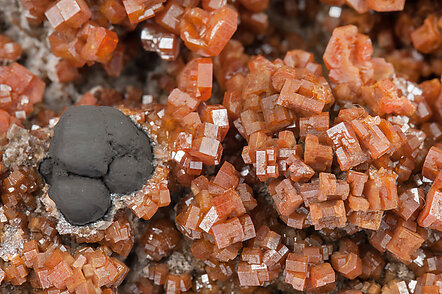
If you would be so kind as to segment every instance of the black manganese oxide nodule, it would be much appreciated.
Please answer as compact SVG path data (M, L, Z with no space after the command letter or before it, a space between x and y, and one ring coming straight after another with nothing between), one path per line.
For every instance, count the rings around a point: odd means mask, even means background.
M93 222L103 217L111 205L110 193L126 194L140 189L153 173L151 144L148 136L141 130L126 116L121 112L111 107L101 106L75 106L67 109L61 117L54 130L54 135L50 143L49 154L40 164L39 171L50 186L49 191L49 197L55 202L57 207L70 223L76 225L82 225Z

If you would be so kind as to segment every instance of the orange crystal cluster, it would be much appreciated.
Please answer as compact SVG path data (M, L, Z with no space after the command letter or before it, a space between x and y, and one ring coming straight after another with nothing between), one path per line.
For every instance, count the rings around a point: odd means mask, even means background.
M159 12L151 22L146 22L142 30L141 39L145 50L157 52L163 60L175 60L179 52L180 39L183 40L187 48L203 56L218 56L237 29L238 15L234 8L227 5L227 1L220 0L202 1L202 7L198 7L198 1L181 1L173 0L167 2L166 6L161 8Z
M239 133L249 142L242 152L242 158L246 164L252 164L259 180L273 179L269 185L269 192L282 219L290 226L300 229L313 224L317 230L324 228L345 227L349 211L349 221L356 225L374 229L380 224L381 211L395 209L397 205L396 176L385 169L386 165L379 164L379 168L372 167L369 180L367 175L350 171L347 179L337 179L335 175L330 173L335 152L341 170L345 171L370 162L370 158L365 150L367 147L372 160L376 160L387 153L392 154L396 151L398 158L404 156L399 149L408 142L399 140L400 136L405 137L400 128L396 131L388 121L379 117L372 117L356 108L341 110L338 115L339 123L331 127L328 112L322 112L325 106L333 101L330 87L320 75L322 70L314 62L311 54L299 50L288 53L283 61L276 60L272 63L260 56L249 61L249 73L246 77L236 75L226 82L243 89L227 88L224 103L231 112L238 111L238 118L233 122ZM310 94L287 97L291 104L280 104L281 96L285 97L284 86L293 81L292 76L300 73L316 81ZM299 134L304 144L297 144L293 126L297 121L297 116L301 116L299 120ZM369 219L362 220L369 208L368 215L376 215L377 224L365 224ZM390 141L378 126L382 123L383 128L397 135ZM317 109L307 106L322 100ZM238 99L239 107L233 107L232 99ZM282 84L281 94L274 94ZM277 139L269 136L278 131ZM350 203L350 210L345 208L346 201ZM253 72L254 67L262 69L258 72ZM296 102L301 106L291 108ZM234 98L230 93L234 93L239 98ZM354 191L349 191L351 182ZM314 177L317 172L319 177ZM365 195L361 197L363 190Z
M286 259L286 267L285 282L291 285L295 290L302 291L306 290L309 291L313 290L326 292L334 289L335 285L335 273L330 263L325 262L325 263L313 264L309 266L309 257L291 252ZM308 275L310 279L306 279Z
M167 168L159 168L157 167L156 171L152 177L147 184L143 186L140 190L136 192L133 198L130 202L129 207L132 211L137 217L142 218L146 220L150 219L157 211L160 207L164 207L169 205L171 200L170 197L170 192L167 185L168 185L167 177L169 172Z
M192 275L187 271L183 269L170 268L167 262L167 258L174 252L180 249L181 243L181 237L173 222L169 221L164 215L157 217L150 222L147 230L144 234L139 245L142 253L139 256L153 262L149 262L145 269L147 278L153 282L142 283L145 285L136 285L137 290L141 293L150 293L153 287L163 286L165 293L181 293L189 291L192 287ZM142 290L145 286L147 290ZM130 289L131 292L136 290Z
M142 189L124 198L125 205L104 228L94 229L86 234L59 235L60 224L46 213L40 198L42 182L34 167L0 165L1 183L0 230L0 291L48 293L283 293L302 292L350 294L405 294L442 293L442 94L441 75L441 6L437 1L371 0L271 1L263 0L57 0L21 0L29 23L39 26L45 16L54 29L49 38L50 47L58 58L55 69L57 82L73 81L85 72L76 68L99 62L110 76L119 76L127 60L136 55L132 34L138 23L142 48L157 53L164 60L148 78L149 87L157 84L168 104L157 104L152 96L130 86L123 92L104 87L86 92L76 105L114 105L134 120L155 142L154 153L158 162L153 176ZM57 114L39 106L35 117L29 116L43 95L44 83L19 64L0 67L0 132L4 133L12 123L47 125ZM0 59L10 62L21 57L18 44L0 35ZM326 71L308 50L322 50ZM0 136L0 145L17 143L18 139ZM329 44L322 49L318 39L331 33ZM1 149L7 159L11 149ZM384 14L374 12L401 11L405 12Z
M4 35L0 34L0 60L7 61L14 61L20 58L22 51L21 45L20 44L15 42L10 38Z
M148 51L157 52L161 59L166 60L174 60L178 57L180 45L178 36L166 30L159 25L158 24L149 22L144 24L141 34L141 40L144 50Z
M3 179L2 183L1 192L1 198L2 204L6 207L14 208L14 207L18 208L24 206L30 209L36 208L35 194L38 192L41 187L42 183L41 179L37 173L32 169L25 167L21 168L16 168L12 169L10 173L7 177ZM4 172L4 166L1 171Z
M0 133L5 133L11 124L15 123L19 124L26 119L28 115L32 113L34 105L42 101L45 88L45 84L42 80L18 63L13 63L9 66L0 66Z
M105 231L105 235L104 239L112 251L124 257L128 256L134 244L134 233L132 227L127 219L120 217L112 222L112 223Z
M77 78L75 67L81 67L86 64L91 65L96 62L101 63L110 75L119 75L122 69L122 51L117 49L117 44L119 39L115 31L112 30L112 24L125 24L130 27L127 17L126 12L121 1L99 1L96 3L91 3L84 0L60 0L56 1L48 0L43 1L25 0L21 0L22 5L27 11L27 18L30 23L34 25L39 25L44 17L55 30L49 36L48 40L53 54L58 57L63 58L63 63L58 63L56 70L64 72L65 74L70 72L75 75L68 78L59 78L60 82L65 82ZM64 76L61 73L57 76Z
M255 227L250 216L247 212L256 207L256 202L253 197L251 189L246 183L239 183L239 178L236 170L230 163L224 162L216 176L210 180L203 176L193 179L191 187L192 193L179 202L176 220L176 224L181 233L194 241L192 245L191 250L194 256L205 261L205 269L211 279L225 281L234 273L230 260L235 259L242 246L242 242L256 237Z
M330 86L322 76L322 68L314 62L311 54L298 50L289 52L283 60L276 59L272 62L260 56L249 58L241 51L233 53L238 48L233 41L219 59L232 54L243 61L233 69L215 61L216 71L227 89L223 102L238 132L249 144L242 149L242 159L247 164L253 164L253 172L260 181L268 183L268 190L280 218L290 227L301 229L313 225L316 230L343 228L351 235L363 229L370 231L370 244L381 252L388 251L403 262L410 263L428 237L427 231L420 226L440 230L440 205L439 180L441 152L438 145L428 145L426 139L434 140L435 136L429 129L420 130L412 125L403 128L398 117L418 118L419 123L430 122L431 112L425 93L402 88L395 80L393 67L384 60L371 57L372 51L370 38L357 32L355 25L336 28L323 57L329 70ZM352 280L360 275L367 276L376 275L383 260L376 255L366 255L362 259L357 250L341 249L332 258L333 269ZM398 184L411 180L416 168L423 165L422 174L434 182L427 195L424 207L425 192L417 187L398 188ZM308 271L291 270L285 280L298 290L309 289ZM364 104L371 112L352 106L348 102ZM333 95L341 106L332 112L329 105L335 101ZM364 262L374 264L364 273L362 269ZM334 282L334 271L330 268L330 285ZM297 263L303 256L289 256ZM328 269L326 265L321 265L324 277ZM430 115L421 115L423 109L429 109ZM319 288L325 285L313 283Z
M165 264L150 264L149 266L147 275L149 279L153 281L154 285L164 286L165 293L170 294L177 294L189 291L192 286L192 282L190 274L173 274L169 272L169 267Z
M121 26L124 30L131 31L135 29L138 23L145 21L141 34L141 41L145 50L157 52L163 60L175 60L178 56L181 38L188 48L204 56L214 56L218 55L236 31L238 22L238 14L236 10L241 6L256 12L262 12L268 5L259 5L258 10L247 1L232 7L222 0L213 1L202 1L202 7L198 7L199 1L163 0L102 0L95 2L83 0L46 0L41 2L33 0L20 0L27 13L28 22L37 26L45 18L55 30L49 37L49 41L52 53L56 56L64 59L70 71L75 71L75 67L81 67L86 64L91 65L96 62L101 63L110 76L119 76L128 56L125 44L120 43L114 25ZM14 44L1 39L0 44L5 43L5 58L20 56L20 48L15 48Z
M118 37L115 32L90 19L92 15L90 8L84 0L59 0L51 6L45 13L49 22L55 30L49 37L49 41L53 54L64 59L71 65L75 67L81 67L87 63L90 65L95 62L104 63L111 61L113 53L118 43Z
M215 105L205 102L211 97L212 87L213 65L211 59L207 58L196 58L187 63L181 70L177 78L178 87L172 90L168 97L163 121L166 129L170 131L169 137L172 156L177 165L175 172L179 182L188 187L192 178L201 174L203 170L203 165L219 165L223 149L222 142L226 136L229 129L229 118L226 108L221 105Z
M164 258L167 257L175 250L179 243L180 239L179 233L172 222L166 219L155 219L150 222L147 230L144 234L140 242L140 246L143 247L145 253L147 258L155 261L159 261Z
M258 230L254 239L248 243L247 247L244 247L241 253L241 260L238 264L238 268L237 272L239 281L241 286L261 286L278 278L279 274L282 270L284 260L287 256L289 250L285 245L281 243L281 235L271 230L267 226L263 225Z
M420 247L425 240L424 239L426 232L420 228L417 227L416 222L411 220L405 221L390 214L387 214L382 221L379 228L369 239L371 245L382 253L388 250L404 262L409 262L413 253Z
M335 287L336 276L334 271L340 271L340 267L336 265L332 258L332 266L328 261L333 250L333 246L322 243L321 239L313 235L302 240L298 240L295 238L293 245L293 251L288 254L285 265L285 270L284 274L285 278L285 282L298 291L314 291L324 293L332 291ZM349 264L349 268L353 270L352 266ZM349 239L348 242L352 243Z
M191 50L203 56L218 56L224 47L236 31L238 15L236 11L227 6L223 6L213 11L209 11L198 8L194 8L189 10L184 13L182 22L180 24L180 35L186 46Z
M119 214L111 223L106 229L102 230L97 230L96 234L90 236L84 237L76 237L76 241L79 243L87 242L85 243L98 243L102 245L102 246L106 246L108 251L113 252L123 257L127 257L131 251L133 247L135 239L133 227L126 217Z
M354 279L362 274L362 261L359 255L359 249L357 245L352 241L348 239L341 239L339 247L339 251L334 252L331 257L331 262L334 268L339 272L345 277L349 279Z
M414 30L411 34L411 40L415 48L420 51L424 53L433 53L437 51L440 47L442 43L442 16L438 16L435 14L430 14L424 21L422 25Z
M23 256L15 256L10 260L11 265L5 269L6 281L10 280L12 284L19 285L26 281L26 276L32 271L33 273L30 278L30 282L34 289L42 289L48 293L61 293L66 290L70 292L79 293L116 293L111 289L121 284L129 270L127 266L116 258L109 256L107 251L100 248L95 250L90 247L75 250L71 254L66 246L55 244L44 250L39 250L39 244L34 240L24 243L23 246Z
M351 97L357 97L362 95L362 100L372 108L374 112L378 115L388 114L393 112L397 114L410 116L414 113L416 106L404 96L400 96L397 87L391 80L394 73L393 67L381 58L372 58L373 49L371 41L368 36L358 33L357 26L349 25L350 26L339 27L335 29L324 53L323 59L327 67L330 71L329 76L337 96L345 100Z
M254 200L249 187L245 184L239 184L239 178L236 170L233 165L228 162L224 162L217 174L214 178L209 181L205 176L200 176L192 181L191 188L192 192L186 200L180 202L180 207L177 213L176 222L179 230L188 237L195 240L209 238L216 246L220 250L228 247L235 243L245 241L255 237L255 229L247 210L256 207Z

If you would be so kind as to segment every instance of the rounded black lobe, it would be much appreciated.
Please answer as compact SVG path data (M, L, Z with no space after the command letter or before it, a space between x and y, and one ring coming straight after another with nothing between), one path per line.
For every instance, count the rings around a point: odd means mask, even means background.
M110 193L128 194L141 188L153 172L151 147L149 138L129 118L119 111L111 107L101 106L78 106L68 108L62 116L54 129L54 135L50 142L49 156L40 163L39 170L50 186L49 195L69 222L75 225L83 225L97 220L104 216L111 204Z

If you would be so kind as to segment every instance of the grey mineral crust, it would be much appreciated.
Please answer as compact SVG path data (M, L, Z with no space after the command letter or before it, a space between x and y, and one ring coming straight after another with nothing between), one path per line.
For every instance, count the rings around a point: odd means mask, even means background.
M66 177L60 177L54 180L49 190L49 194L63 214L70 222L78 225L82 225L86 223L95 221L101 218L107 211L111 204L111 200L109 196L109 192L106 187L100 179L96 179L85 177L70 175Z
M141 130L126 116L115 108L103 106L78 106L68 108L62 116L54 129L54 135L51 140L48 157L40 163L39 171L50 186L49 195L69 222L76 225L83 225L97 220L104 216L111 204L110 193L127 194L140 189L146 182L153 172L151 147L149 139L145 133ZM92 200L87 197L96 198Z

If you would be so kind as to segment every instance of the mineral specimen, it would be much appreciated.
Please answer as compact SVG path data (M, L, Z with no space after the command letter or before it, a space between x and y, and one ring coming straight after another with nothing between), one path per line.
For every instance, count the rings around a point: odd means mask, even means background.
M80 294L145 293L266 293L411 294L442 293L442 61L442 4L435 0L312 0L308 1L250 0L8 0L0 8L0 185L0 293L75 293Z

